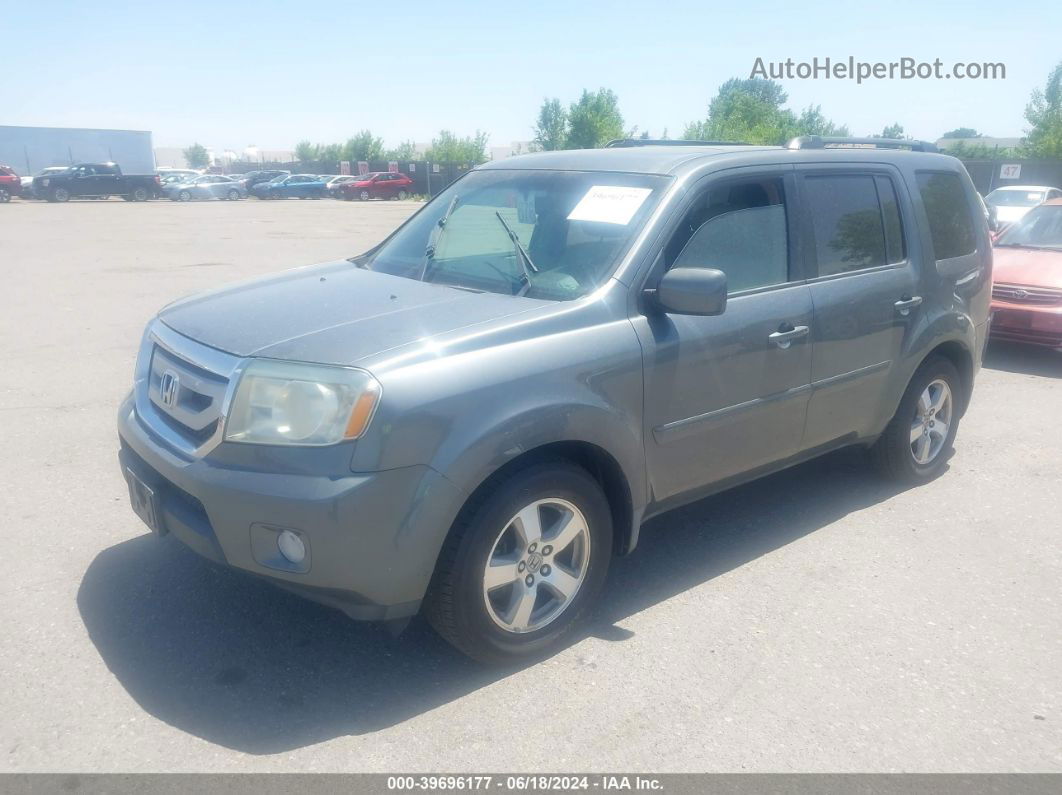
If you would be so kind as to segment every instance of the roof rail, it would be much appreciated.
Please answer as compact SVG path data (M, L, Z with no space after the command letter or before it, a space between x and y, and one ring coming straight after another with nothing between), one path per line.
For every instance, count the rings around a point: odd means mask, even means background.
M623 148L645 146L750 146L745 142L727 141L690 140L682 139L642 139L614 139L605 144L605 148Z
M907 149L920 152L938 152L937 147L932 143L911 139L843 137L827 137L814 135L796 137L790 140L787 145L788 149L859 148L872 148Z

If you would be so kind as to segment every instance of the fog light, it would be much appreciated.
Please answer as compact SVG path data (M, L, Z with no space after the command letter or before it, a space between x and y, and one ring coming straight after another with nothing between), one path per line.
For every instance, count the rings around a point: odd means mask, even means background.
M294 564L298 564L302 563L306 555L306 547L299 535L289 530L284 530L277 536L277 545L280 552L287 560Z

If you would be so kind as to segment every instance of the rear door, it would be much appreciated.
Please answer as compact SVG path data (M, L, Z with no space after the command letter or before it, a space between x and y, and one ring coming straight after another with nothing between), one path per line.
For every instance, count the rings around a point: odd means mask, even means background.
M803 219L803 236L811 297L814 308L811 380L812 388L803 447L809 450L848 438L860 437L880 430L880 417L893 411L884 403L891 398L886 386L924 313L919 282L921 264L917 246L909 245L907 230L913 228L913 208L899 173L887 165L823 164L798 167Z
M707 317L662 313L651 309L632 318L642 346L645 378L645 431L647 463L654 500L664 503L796 454L801 446L811 373L811 298L802 273L795 180L791 166L740 169L707 179L693 189L684 209L679 210L648 282L652 284L670 267L705 267L722 269L728 276L728 302L723 315Z

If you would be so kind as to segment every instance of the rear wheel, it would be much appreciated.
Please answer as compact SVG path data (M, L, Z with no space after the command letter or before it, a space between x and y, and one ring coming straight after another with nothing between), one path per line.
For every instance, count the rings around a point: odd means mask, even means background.
M231 201L237 201L240 197L239 191L235 189L228 190L227 198Z
M183 202L191 201L191 196L190 192L186 190L181 190L178 195L178 199Z
M11 194L9 190L5 188L0 187L0 203L8 203L11 199Z
M913 377L901 401L896 414L872 449L872 455L878 467L886 476L899 481L917 483L929 481L940 474L945 467L958 427L962 389L962 382L953 364L945 357L933 356L921 365Z
M613 531L608 503L598 483L582 468L563 461L549 461L533 465L485 487L461 513L444 546L425 604L426 616L438 632L461 651L482 662L495 663L543 654L559 645L585 615L603 586L611 556Z
M130 195L133 201L140 202L148 201L149 196L148 192L144 187L139 187L134 189Z

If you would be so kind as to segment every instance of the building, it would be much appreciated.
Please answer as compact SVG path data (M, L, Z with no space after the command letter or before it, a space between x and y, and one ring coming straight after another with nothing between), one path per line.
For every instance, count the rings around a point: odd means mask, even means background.
M21 176L30 176L49 166L64 166L82 162L115 162L127 173L152 173L155 169L151 131L142 131L75 128L0 126L0 162L10 166Z

